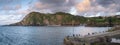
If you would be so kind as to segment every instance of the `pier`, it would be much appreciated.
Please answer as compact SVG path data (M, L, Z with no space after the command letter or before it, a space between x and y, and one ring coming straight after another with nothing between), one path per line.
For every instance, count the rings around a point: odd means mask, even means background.
M106 43L110 43L112 39L111 38L116 35L119 35L120 34L120 30L115 30L117 31L107 32L102 33L98 34L95 34L83 36L68 36L64 38L64 45L93 45L95 43L105 43L105 45L110 45Z

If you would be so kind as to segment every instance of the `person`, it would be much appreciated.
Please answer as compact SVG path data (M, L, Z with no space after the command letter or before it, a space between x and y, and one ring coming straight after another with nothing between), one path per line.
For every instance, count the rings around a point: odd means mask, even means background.
M76 37L78 37L78 34L76 34Z
M75 37L74 33L73 36L74 37Z
M94 33L91 34L94 35Z
M80 34L79 35L80 37Z
M69 35L68 34L67 39L69 39Z
M90 33L87 34L90 35Z

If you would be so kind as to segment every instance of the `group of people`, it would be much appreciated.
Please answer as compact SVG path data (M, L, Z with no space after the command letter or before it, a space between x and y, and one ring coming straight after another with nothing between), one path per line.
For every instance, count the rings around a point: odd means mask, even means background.
M98 34L101 33L105 33L107 31L103 31L103 32L96 33L98 32L91 33L88 33L87 36L90 35ZM72 37L79 37L83 35L80 34L73 34ZM71 37L69 35L66 37ZM85 36L86 36L86 35L85 34Z

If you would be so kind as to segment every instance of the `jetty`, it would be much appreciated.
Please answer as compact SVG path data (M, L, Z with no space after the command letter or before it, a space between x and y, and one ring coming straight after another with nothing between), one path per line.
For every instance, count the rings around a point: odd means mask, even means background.
M109 43L111 42L113 36L118 35L120 34L120 30L116 30L116 31L109 32L105 32L98 34L94 34L83 36L68 36L64 38L64 45L92 45L96 43ZM106 44L104 45L108 45L110 44ZM102 45L103 45L104 44L102 44Z

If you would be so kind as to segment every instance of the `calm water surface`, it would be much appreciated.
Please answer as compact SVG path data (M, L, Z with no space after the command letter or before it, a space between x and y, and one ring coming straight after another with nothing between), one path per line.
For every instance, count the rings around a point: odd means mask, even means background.
M108 27L86 27L82 26L72 27L63 27L65 26L59 27L51 27L43 26L45 27L37 26L39 27L33 26L25 26L27 27L23 26L1 26L0 29L0 45L63 45L63 41L64 37L68 35L72 35L73 33L76 34L86 35L86 34L94 32L100 32L105 31L111 28Z

